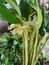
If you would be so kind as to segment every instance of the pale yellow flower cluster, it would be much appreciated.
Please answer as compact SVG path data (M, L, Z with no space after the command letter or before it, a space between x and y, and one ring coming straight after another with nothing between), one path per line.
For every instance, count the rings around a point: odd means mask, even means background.
M8 27L8 31L9 29L10 31L14 36L18 35L19 36L23 36L24 29L25 30L27 30L29 34L30 33L34 30L32 29L35 28L37 24L37 17L35 15L33 20L30 19L30 16L28 21L24 20L26 21L22 20L23 22L23 24L12 24Z

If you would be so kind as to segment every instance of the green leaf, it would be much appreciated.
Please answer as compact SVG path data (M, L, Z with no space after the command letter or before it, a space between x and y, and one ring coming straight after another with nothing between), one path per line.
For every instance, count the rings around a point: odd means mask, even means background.
M47 60L45 61L49 61L49 56L46 52L44 55L44 58Z
M34 9L30 6L26 0L21 0L19 6L21 11L22 17L26 18L26 20L28 20L28 16L32 13L33 13Z
M3 54L5 52L5 48L1 47L3 48L0 47L0 54Z
M21 13L19 8L18 5L17 5L11 0L5 0L10 3L8 4L12 4L10 5L15 9L19 16L20 17L21 17Z
M14 40L14 45L17 45L18 43L18 41Z
M29 0L33 3L31 4L35 3L35 0Z
M1 38L0 37L0 42L7 42L7 39Z
M20 23L21 23L19 18L17 18L13 15L12 15L8 9L0 2L0 16L4 19L8 21L10 23L15 23L13 24Z
M42 37L45 35L45 31L44 28L40 28L39 32Z
M37 60L36 65L41 65L39 61L38 62Z
M46 20L47 24L45 28L47 33L48 32L49 34L49 20L47 18L47 22Z
M7 57L5 57L5 65L10 65L8 64L9 62L9 58Z

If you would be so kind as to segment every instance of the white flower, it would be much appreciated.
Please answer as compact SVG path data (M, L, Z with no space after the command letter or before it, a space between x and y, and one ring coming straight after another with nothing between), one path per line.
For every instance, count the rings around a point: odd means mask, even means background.
M8 30L9 30L13 29L16 25L15 24L11 24L8 28Z

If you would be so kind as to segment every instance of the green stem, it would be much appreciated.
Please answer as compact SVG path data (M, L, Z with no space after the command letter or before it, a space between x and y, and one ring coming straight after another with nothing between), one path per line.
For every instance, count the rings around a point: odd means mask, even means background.
M25 53L25 65L28 65L28 32L26 28L24 31L24 41Z
M34 51L32 59L31 65L33 65L34 60L35 62L36 52L37 47L38 37L38 32L37 30L36 37L34 47Z
M38 54L36 58L36 63L38 59L42 50L46 44L49 39L47 40L45 40L47 41L43 44L41 49L38 49Z
M25 53L24 42L23 44L23 64L21 65L25 65Z
M36 27L32 32L32 33L30 37L29 46L30 46L29 50L30 62L30 64L33 56L34 45L33 41L35 36L36 31Z

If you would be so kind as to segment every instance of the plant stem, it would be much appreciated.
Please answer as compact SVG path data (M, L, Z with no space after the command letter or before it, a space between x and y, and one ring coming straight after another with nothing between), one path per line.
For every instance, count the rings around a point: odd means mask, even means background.
M37 30L36 37L34 46L34 50L32 60L31 65L33 65L34 60L35 62L36 52L37 47L38 37L38 32Z
M24 46L24 42L23 44L23 64L22 65L26 64L25 63L25 55L24 48L25 50Z
M24 29L24 44L25 50L24 48L25 54L25 65L28 65L28 33L27 29Z

